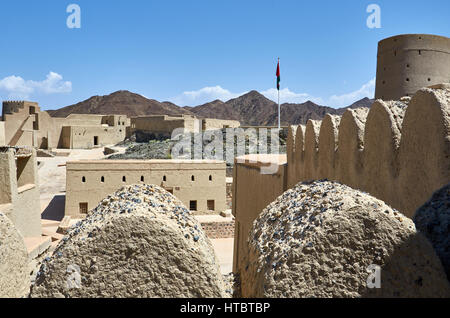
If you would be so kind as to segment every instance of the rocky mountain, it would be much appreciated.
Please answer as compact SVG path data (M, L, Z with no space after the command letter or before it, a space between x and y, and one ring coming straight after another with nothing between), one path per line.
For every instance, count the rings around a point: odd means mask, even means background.
M276 103L268 99L257 91L252 91L248 93L224 103L218 100L195 107L189 107L190 111L200 117L239 120L242 125L277 125L278 121L278 108ZM364 98L347 107L337 109L325 106L321 106L309 101L300 104L288 103L281 104L281 125L296 124L305 124L309 119L318 120L322 119L327 113L338 115L342 115L347 108L370 107L374 100L368 98Z
M200 118L212 118L238 120L243 125L276 125L278 121L277 116L277 104L256 91L251 91L241 96L226 102L216 100L196 107L181 107L169 102L159 102L128 91L119 91L106 96L94 96L79 103L49 112L54 117L65 117L71 113L86 114L125 114L130 117L135 116L164 114L173 115L187 114L196 116ZM347 107L337 109L325 106L321 106L309 101L300 104L286 103L281 105L281 125L296 124L305 124L309 119L318 120L323 118L326 113L341 115L347 108L368 107L373 103L372 99L364 98Z
M185 114L193 114L188 110L169 102L159 102L152 99L148 99L141 95L130 92L125 90L121 90L105 96L94 96L82 102L56 110L49 111L50 115L54 117L65 117L72 113L77 114L125 114L131 117L136 116L166 114L170 115Z

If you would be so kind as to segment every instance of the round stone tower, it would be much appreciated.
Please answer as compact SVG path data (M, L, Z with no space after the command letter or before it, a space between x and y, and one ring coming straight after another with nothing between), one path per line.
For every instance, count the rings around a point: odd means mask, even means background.
M442 36L422 34L406 34L391 37L383 40L378 43L376 86L375 98L386 100L397 100L403 96L412 96L417 90L431 85L450 82L450 38Z

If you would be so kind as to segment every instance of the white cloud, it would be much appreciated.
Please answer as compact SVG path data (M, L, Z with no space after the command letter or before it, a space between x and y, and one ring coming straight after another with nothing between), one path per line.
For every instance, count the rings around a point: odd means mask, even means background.
M180 95L176 97L170 99L170 101L178 105L183 106L194 106L203 104L218 99L225 102L229 100L241 96L247 92L239 93L233 93L225 89L220 86L215 86L213 87L205 87L195 91L185 91Z
M314 97L306 93L296 93L292 91L288 88L280 89L280 103L303 103L309 100L319 104L323 103L322 98L318 97ZM275 88L271 88L265 91L261 91L261 94L267 98L275 102L278 102L278 90Z
M13 75L0 79L0 91L3 91L8 94L8 99L26 99L35 94L46 94L69 93L72 91L72 83L69 81L63 81L63 77L59 74L54 72L49 72L44 80L41 81L25 80L22 77Z
M357 101L365 97L373 98L375 89L375 78L374 78L355 91L340 95L333 95L329 97L321 97L313 96L307 93L299 93L292 91L288 88L284 88L280 90L280 103L303 103L309 100L317 104L338 108L348 106ZM246 93L234 93L219 86L215 86L213 87L207 87L194 91L187 91L176 97L170 99L170 101L178 105L185 106L196 106L219 99L225 102L230 99L238 97ZM275 102L278 102L278 92L275 87L259 92L267 98Z
M365 84L359 89L355 91L346 94L340 95L335 95L331 96L328 100L328 106L339 107L343 107L348 106L353 103L365 97L374 98L375 92L375 84L376 80L374 78Z

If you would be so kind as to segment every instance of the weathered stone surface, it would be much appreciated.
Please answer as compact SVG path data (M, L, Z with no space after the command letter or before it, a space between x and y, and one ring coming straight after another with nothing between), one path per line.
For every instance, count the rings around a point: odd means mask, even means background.
M27 250L23 238L15 228L11 221L6 216L0 212L0 298L10 298L25 297L29 292L30 284L28 256Z
M249 241L249 253L245 268L241 274L241 291L243 297L450 297L450 289L444 270L430 243L421 233L417 232L412 221L380 200L374 198L367 194L337 183L326 181L317 181L310 184L302 183L287 191L264 209L259 218L255 220ZM369 289L366 284L370 276L368 268L372 263L381 267L381 288Z
M417 210L414 219L417 229L425 235L431 242L437 254L441 260L449 280L450 282L450 183L434 193L430 200Z
M179 200L161 188L153 185L132 185L123 188L106 198L79 224L69 230L68 234L58 246L51 258L43 262L36 284L32 289L31 297L225 297L225 287L212 245L201 229L200 225Z

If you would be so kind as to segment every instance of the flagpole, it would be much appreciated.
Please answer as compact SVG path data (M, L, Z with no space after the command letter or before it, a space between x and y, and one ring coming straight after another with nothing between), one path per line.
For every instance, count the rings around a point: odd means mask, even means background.
M278 130L280 131L281 126L280 121L280 90L278 90Z
M281 117L280 113L281 115L280 108L280 89L278 89L278 130L280 133L281 125L281 118L279 117ZM279 57L278 59L278 66L279 64Z

